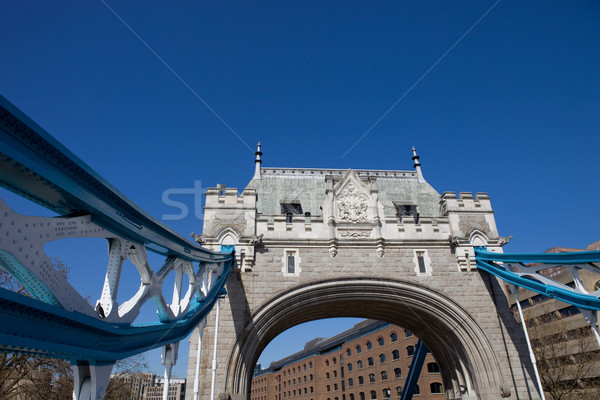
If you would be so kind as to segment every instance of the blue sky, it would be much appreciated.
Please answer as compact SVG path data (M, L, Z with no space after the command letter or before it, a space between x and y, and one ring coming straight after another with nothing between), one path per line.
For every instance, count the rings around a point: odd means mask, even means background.
M554 246L581 247L598 239L598 184L600 132L600 3L593 1L508 1L288 2L40 1L4 0L0 28L0 92L149 213L159 218L175 211L161 201L164 190L191 187L199 180L203 187L226 186L243 188L253 175L253 151L257 141L263 142L264 166L393 169L412 169L411 146L417 146L425 178L441 193L445 191L489 192L502 236L514 235L505 252L538 252ZM106 247L102 242L53 245L51 250L72 265L72 284L94 297L100 293ZM201 230L202 222L191 213L186 219L164 222L185 236ZM175 371L184 376L187 354L185 346ZM275 352L264 363L285 355ZM25 212L28 205L10 204ZM192 208L192 198L181 197Z

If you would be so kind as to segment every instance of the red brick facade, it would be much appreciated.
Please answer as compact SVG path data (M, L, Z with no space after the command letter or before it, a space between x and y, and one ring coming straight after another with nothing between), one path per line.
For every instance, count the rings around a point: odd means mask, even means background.
M292 357L285 361L272 364L277 366L260 372L253 379L251 389L251 400L373 400L398 399L405 384L405 380L412 360L412 352L418 341L408 330L392 325L382 325L369 332L342 342L329 349L316 349L312 355L298 354L299 360ZM432 355L428 353L418 383L419 399L445 399L441 376L436 362ZM352 329L343 333L352 338Z

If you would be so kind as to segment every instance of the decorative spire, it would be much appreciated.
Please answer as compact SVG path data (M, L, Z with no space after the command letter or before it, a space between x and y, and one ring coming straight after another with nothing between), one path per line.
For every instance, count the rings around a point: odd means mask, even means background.
M414 168L416 169L418 180L423 182L425 181L421 170L421 163L419 162L419 158L420 158L417 154L415 147L413 145L412 149L413 155L412 159L414 162Z
M259 141L257 145L257 150L255 153L256 158L255 159L255 173L253 179L261 179L261 168L260 168L262 161L261 157L263 153L261 151L261 144Z

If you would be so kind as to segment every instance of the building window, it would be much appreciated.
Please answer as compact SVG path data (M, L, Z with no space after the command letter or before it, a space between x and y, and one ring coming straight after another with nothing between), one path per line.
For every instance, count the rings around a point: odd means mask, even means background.
M349 396L349 399L351 400L355 400L355 397L353 393L352 392Z
M358 383L359 385L363 385L364 384L364 380L363 376L359 376L358 379Z
M351 363L349 363L348 362L347 367L348 372L352 371L353 369L353 367Z
M416 395L420 394L420 389L418 384L414 386L416 387L415 388L413 394Z
M411 345L410 345L406 347L407 355L408 356L413 356L414 354L414 347Z
M415 271L417 275L425 275L430 276L431 272L430 259L428 255L427 250L415 249L414 252L414 256L413 260L415 264Z
M312 385L310 388L310 393L313 393L314 392L314 388Z
M361 360L357 361L357 367L358 369L362 369L363 368L363 364Z
M309 369L312 369L313 367L313 363L311 362L309 362Z
M330 385L327 385L326 390L328 392L332 391L331 390L331 389Z
M370 375L369 373L369 381L370 383L374 383L375 381L375 376L372 372Z
M410 330L406 329L404 329L405 337L408 338L413 336L413 334Z
M337 370L334 370L333 373L333 377L336 378L337 378Z
M391 394L391 390L388 388L386 388L382 390L382 394L384 399L389 399Z
M348 381L348 386L351 387L354 385L353 379L351 378L349 378Z
M338 389L338 385L336 382L334 385L334 391L337 391Z
M382 346L384 345L384 341L383 337L379 337L377 340L378 342L378 346Z
M337 361L335 357L332 359L333 365L336 365L337 363Z
M386 358L385 354L380 354L379 357L379 361L380 363L384 363L386 362Z
M427 367L428 373L440 373L440 370L438 364L435 362L431 362L427 364Z
M443 393L443 391L442 384L438 382L433 382L435 383L431 383L430 386L431 393L439 394Z
M311 373L309 376L310 381L312 382L313 380L313 376Z
M326 367L329 367L330 364L329 360L326 360L325 363Z
M370 391L370 397L371 395L370 399L372 400L376 400L377 398L376 392L377 391L374 390Z
M402 386L397 386L396 389L396 395L399 399L401 397L403 390Z
M351 355L351 350L349 347L346 352L348 357L352 356Z
M419 223L419 215L417 211L417 206L412 204L400 204L393 202L396 208L398 220L401 221L403 217L411 217L416 225Z
M359 395L359 400L365 400L365 396L364 392L360 392Z
M393 331L390 335L391 342L396 342L398 339L398 337L396 333L394 332Z
M359 354L360 354L362 350L360 345L357 345L356 348L356 353Z
M305 363L303 366L303 370L306 371L307 369L307 367Z
M281 203L281 213L286 216L286 223L292 223L293 221L293 216L296 215L301 215L303 214L301 204L297 203Z
M283 265L282 270L284 276L299 276L301 271L300 264L301 259L300 258L298 249L284 249L284 252L282 260Z
M395 368L394 371L394 377L397 379L402 377L401 368Z
M398 350L394 350L392 353L393 359L396 360L400 358L399 353L399 351Z
M305 384L307 382L307 378L306 374L303 378Z
M372 366L374 365L374 361L372 357L370 357L366 360L368 361L368 366Z
M330 374L328 371L326 374L326 379L330 379Z
M372 344L369 340L366 344L367 348L367 350L371 350L372 348Z
M381 374L381 379L382 381L386 381L388 379L387 372L388 371L382 371Z

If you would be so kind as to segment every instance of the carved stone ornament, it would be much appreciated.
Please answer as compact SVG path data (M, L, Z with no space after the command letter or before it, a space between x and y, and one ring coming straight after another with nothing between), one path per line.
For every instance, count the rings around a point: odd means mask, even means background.
M368 206L367 197L358 190L354 184L351 181L344 189L338 197L337 195L337 201L338 219L341 221L358 222L367 220L367 210Z
M342 237L349 238L353 238L370 237L371 233L371 230L340 230L339 232L339 236Z

